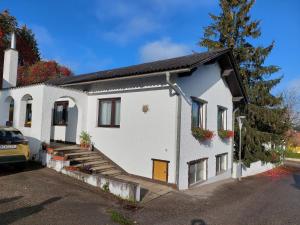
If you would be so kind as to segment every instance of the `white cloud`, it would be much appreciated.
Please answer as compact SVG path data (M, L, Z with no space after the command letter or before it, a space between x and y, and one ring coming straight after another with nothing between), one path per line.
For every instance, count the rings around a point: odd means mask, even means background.
M54 41L54 39L48 30L44 27L39 25L33 24L29 26L30 27L35 35L36 38L39 44L44 45L52 45Z
M172 42L169 38L165 38L160 40L148 43L141 47L140 52L140 60L143 62L148 62L163 59L171 58L184 55L189 54L191 51L188 46L185 45Z
M100 32L100 36L111 41L115 41L121 44L126 44L126 43L150 33L161 31L166 25L168 20L178 12L184 10L188 13L188 10L194 10L198 7L203 7L209 5L214 5L219 1L213 0L141 0L137 1L131 0L123 1L125 0L112 0L108 1L104 0L98 0L95 9L95 14L101 24L107 25L104 31Z

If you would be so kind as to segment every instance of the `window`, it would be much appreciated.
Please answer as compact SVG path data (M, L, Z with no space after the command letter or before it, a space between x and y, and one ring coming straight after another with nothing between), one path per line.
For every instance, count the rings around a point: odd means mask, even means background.
M9 123L11 123L11 127L13 123L14 109L14 101L13 99L10 103L9 108Z
M223 172L227 171L227 161L228 155L226 152L225 154L217 155L216 158L216 174L219 174Z
M227 128L227 109L223 107L219 106L218 107L218 130L226 130Z
M101 127L120 127L120 117L121 103L121 99L119 98L115 98L113 99L100 99L99 102L98 121L98 126Z
M199 128L206 129L206 116L207 102L204 101L194 97L192 97L192 128L199 127Z
M32 103L28 102L27 101L26 108L25 123L25 127L31 127L32 117Z
M207 159L202 159L188 163L189 165L189 185L190 185L203 181L207 180Z
M68 122L68 101L61 101L59 102L55 102L54 107L54 112L53 125L64 126L66 126Z

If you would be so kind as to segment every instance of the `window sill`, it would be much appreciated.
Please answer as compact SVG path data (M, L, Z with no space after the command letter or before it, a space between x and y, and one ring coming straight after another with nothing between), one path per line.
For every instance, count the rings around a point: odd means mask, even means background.
M53 124L53 126L68 126L68 124Z
M24 123L24 127L31 128L31 125L25 124Z
M189 188L191 188L197 186L206 182L208 180L206 179L207 180L202 180L192 184L189 184Z
M221 175L227 172L229 170L224 170L219 172L218 173L217 171L216 176Z
M119 124L118 126L110 125L101 125L99 126L98 124L97 128L120 128Z

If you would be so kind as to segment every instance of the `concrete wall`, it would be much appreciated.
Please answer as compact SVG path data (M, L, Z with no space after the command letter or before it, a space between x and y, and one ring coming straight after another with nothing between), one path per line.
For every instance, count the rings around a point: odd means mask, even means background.
M92 140L96 147L125 170L130 173L148 178L152 178L152 159L158 159L170 161L169 165L168 182L175 183L175 136L176 97L170 97L169 90L164 83L166 77L160 77L149 79L139 79L127 81L117 81L102 83L97 86L92 87L91 93L88 98L88 120L87 129L92 137ZM120 128L109 128L97 127L98 107L98 99L107 98L113 98L116 97L121 97L121 123ZM142 109L144 105L148 105L149 111L145 113Z
M272 169L276 167L277 166L271 163L265 163L261 161L257 161L257 162L252 163L251 162L250 167L242 166L242 170L238 165L238 163L234 162L233 165L233 172L232 177L234 178L238 178L238 174L240 170L242 173L242 177L252 176L257 174L265 172Z
M179 189L188 189L188 162L203 158L208 158L208 167L207 165L208 173L208 179L205 183L212 182L230 177L231 173L231 149L232 139L226 142L219 137L217 133L217 105L222 106L227 108L227 129L232 130L232 96L230 91L225 82L221 77L221 71L219 65L217 64L203 66L194 72L192 76L179 78L177 82L179 86L185 94L182 104L181 138L180 167ZM197 97L208 102L207 105L207 129L214 131L215 135L212 141L203 143L198 141L192 136L191 129L191 96ZM216 155L223 153L228 153L228 170L224 173L216 176Z

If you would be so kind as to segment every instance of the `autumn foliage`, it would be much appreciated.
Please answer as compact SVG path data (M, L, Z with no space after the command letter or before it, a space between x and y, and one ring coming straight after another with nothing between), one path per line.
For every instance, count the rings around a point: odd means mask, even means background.
M18 86L22 86L37 83L44 82L44 81L56 78L62 77L66 77L72 75L71 71L66 67L59 65L57 62L53 61L40 61L30 66L20 66L18 69Z
M16 48L19 53L18 68L18 86L22 86L42 82L51 79L68 76L72 75L71 71L67 68L61 65L54 61L41 61L40 54L37 42L34 33L26 25L19 27L18 23L16 18L10 14L8 10L3 10L5 11L0 12L0 89L2 86L2 76L4 56L3 52L10 47L10 33L15 32L17 39Z

